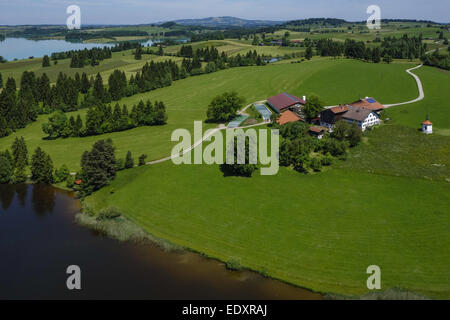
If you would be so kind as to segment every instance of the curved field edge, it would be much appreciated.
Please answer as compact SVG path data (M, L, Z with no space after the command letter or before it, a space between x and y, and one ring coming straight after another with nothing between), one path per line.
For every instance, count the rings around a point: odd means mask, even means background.
M433 298L448 298L450 293L448 250L450 244L448 208L450 189L449 183L403 177L392 177L334 169L321 174L307 176L282 168L276 177L254 175L253 179L222 177L217 166L176 166L171 163L164 163L156 166L139 168L122 172L113 184L87 199L90 206L96 208L112 205L120 207L126 216L152 235L223 261L237 256L244 266L284 281L320 292L330 292L348 295L367 294L365 270L369 265L376 264L382 268L383 289L398 287L423 294Z
M414 128L420 128L420 123L425 120L427 114L433 123L435 133L442 135L450 136L450 117L448 113L450 109L450 90L447 89L450 82L450 72L443 70L427 66L422 67L413 71L421 80L425 95L424 100L411 104L389 108L385 112L385 117L392 119L388 122L392 124L397 124Z
M79 169L81 154L90 148L95 141L109 138L113 139L119 157L124 157L129 149L136 158L143 153L148 154L148 161L160 159L168 156L174 144L169 140L174 129L185 128L192 131L194 120L205 120L207 106L214 97L226 91L235 90L246 99L245 103L263 100L272 95L285 91L299 96L317 94L323 99L326 105L356 101L362 95L372 96L384 103L413 100L417 95L416 83L412 77L404 71L413 65L407 64L372 64L354 60L318 58L307 62L295 64L268 65L264 67L250 67L234 68L206 75L192 77L174 82L172 86L122 99L119 104L127 104L129 108L143 99L162 100L167 105L168 125L158 127L142 127L122 132L117 132L93 137L46 140L41 128L43 123L47 121L48 115L39 116L37 121L7 137L0 139L0 150L10 147L16 136L24 136L30 151L39 146L48 153L57 167L66 164L72 172ZM86 110L81 110L71 114L81 114L84 119ZM211 124L204 124L204 128L212 128Z

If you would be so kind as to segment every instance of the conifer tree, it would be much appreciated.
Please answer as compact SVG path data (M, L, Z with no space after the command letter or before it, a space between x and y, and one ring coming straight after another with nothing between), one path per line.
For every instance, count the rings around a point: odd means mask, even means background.
M89 194L97 190L110 183L114 178L116 174L116 165L115 150L111 140L98 140L93 146L91 151L87 151L83 154L81 162L82 193L85 195Z
M100 101L102 101L104 100L105 92L103 84L103 80L100 74L101 73L98 73L94 82L93 89L94 87L94 91L93 93L94 97Z
M127 169L133 168L134 166L134 160L130 151L128 151L126 156L125 163L124 167Z
M86 73L84 71L81 77L81 92L85 94L88 92L91 86L91 85L88 78Z
M50 184L54 182L53 170L53 163L49 155L43 151L39 146L35 151L32 157L31 166L32 177L31 178L34 182L39 183Z
M50 67L50 60L48 56L49 55L44 55L42 63L42 67Z
M13 175L13 170L12 165L7 158L0 154L0 184L7 184L11 182Z

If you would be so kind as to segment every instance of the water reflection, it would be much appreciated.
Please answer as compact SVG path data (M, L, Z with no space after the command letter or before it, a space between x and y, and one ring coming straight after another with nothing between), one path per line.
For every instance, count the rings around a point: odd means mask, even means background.
M253 272L230 272L226 270L223 263L190 252L168 253L152 245L137 245L129 243L120 243L74 223L74 216L79 210L79 202L73 199L73 194L44 185L27 185L0 185L0 198L2 209L0 216L0 299L194 299L321 299L320 295L276 281L264 278ZM65 289L67 265L79 265L82 270L82 282L83 290L75 292Z
M27 196L28 185L24 184L20 184L15 186L17 188L15 188L19 202L22 207L25 207Z
M52 213L54 208L55 202L55 190L53 187L46 185L34 185L32 189L32 202L33 208L36 213L41 216Z
M14 197L15 189L12 187L8 185L1 185L0 183L0 200L2 209L6 211L10 206L12 202Z

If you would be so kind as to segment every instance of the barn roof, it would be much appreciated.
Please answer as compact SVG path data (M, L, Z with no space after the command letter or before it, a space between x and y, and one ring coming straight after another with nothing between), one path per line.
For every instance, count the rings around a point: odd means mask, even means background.
M290 107L296 104L301 104L303 105L307 103L303 100L293 95L284 92L280 94L279 94L268 99L269 104L273 107L277 108L280 112L281 111Z
M342 117L349 120L362 121L363 121L374 111L365 108L348 106L348 110Z
M361 99L352 103L351 105L355 107L361 107L374 111L379 111L384 109L384 106L373 98L368 97L364 99Z
M301 119L301 118L294 113L289 110L286 110L288 111L283 112L277 122L281 125L291 122L295 122L303 119Z

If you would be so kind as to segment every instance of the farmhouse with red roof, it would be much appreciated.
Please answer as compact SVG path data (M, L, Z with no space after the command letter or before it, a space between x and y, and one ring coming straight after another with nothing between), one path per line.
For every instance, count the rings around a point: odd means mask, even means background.
M361 99L350 104L355 107L363 108L374 111L378 113L379 113L384 110L384 106L373 98L367 97L365 99Z
M346 121L351 124L356 123L361 130L364 131L369 127L380 124L379 114L373 110L367 109L363 107L356 107L352 105L345 105L343 106L338 106L331 108L325 110L321 112L320 119L320 125L329 129L332 130L335 124L340 120Z
M303 97L303 99L301 99L293 95L284 92L280 94L279 94L268 99L267 101L269 105L273 110L279 114L282 112L291 108L293 109L297 108L301 108L302 106L306 104L306 97Z
M287 123L299 121L299 120L303 121L305 121L293 112L289 110L284 111L281 115L277 120L277 122L281 125L283 125Z

